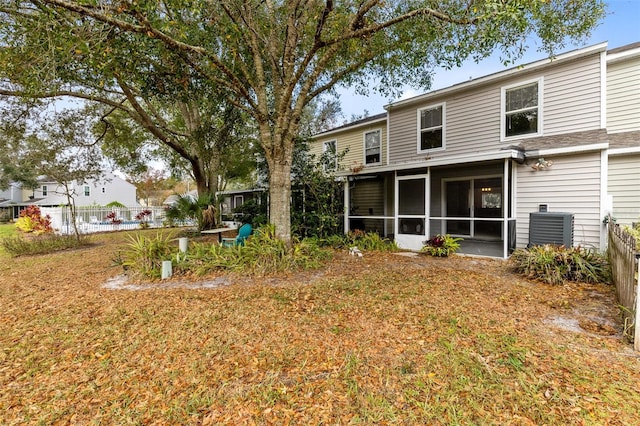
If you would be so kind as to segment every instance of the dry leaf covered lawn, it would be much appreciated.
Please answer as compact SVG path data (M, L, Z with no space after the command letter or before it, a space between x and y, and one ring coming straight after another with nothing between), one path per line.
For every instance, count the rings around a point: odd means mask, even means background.
M198 281L180 282L137 290L104 288L106 281L122 272L111 263L117 248L123 244L125 234L97 236L95 245L81 250L12 259L0 254L0 424L484 424L620 424L640 424L640 360L622 339L611 287L584 285L557 287L528 282L510 274L502 262L458 257L447 259L366 253L362 259L337 252L335 259L322 270L276 277L223 277L214 282L228 283L217 288L197 288Z

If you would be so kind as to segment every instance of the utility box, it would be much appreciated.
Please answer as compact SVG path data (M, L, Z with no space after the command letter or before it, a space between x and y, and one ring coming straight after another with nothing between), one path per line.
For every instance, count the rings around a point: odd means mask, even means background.
M572 213L557 212L537 212L530 213L529 228L529 242L528 247L547 244L558 245L563 245L567 247L573 246L574 216Z

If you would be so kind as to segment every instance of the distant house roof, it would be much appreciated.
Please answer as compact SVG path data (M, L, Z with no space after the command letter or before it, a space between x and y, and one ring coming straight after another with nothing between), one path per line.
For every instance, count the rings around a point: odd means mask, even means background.
M607 51L607 54L615 54L635 49L640 48L640 42L636 42L629 44L611 49Z
M386 113L382 113L367 117L354 121L314 135L315 138L323 136L327 136L335 132L342 130L346 128L351 128L358 127L370 124L379 121L386 119L388 113L384 112Z

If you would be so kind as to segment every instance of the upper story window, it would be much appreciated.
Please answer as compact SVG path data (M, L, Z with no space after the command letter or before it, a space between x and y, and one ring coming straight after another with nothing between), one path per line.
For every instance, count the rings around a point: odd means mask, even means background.
M85 184L83 189L84 193L84 196L90 196L90 186L86 185Z
M48 195L48 187L45 185L43 185L42 188L42 196L45 197Z
M375 164L381 162L381 130L374 130L376 131L365 132L364 136L365 160L365 164Z
M418 152L437 149L443 149L445 146L445 104L423 108L418 110Z
M337 169L337 140L332 140L323 142L323 160L324 164L323 164L325 171L331 171Z
M502 93L502 105L503 109L502 122L502 130L501 134L503 139L526 135L527 136L535 136L541 134L541 120L542 82L541 79L503 88Z

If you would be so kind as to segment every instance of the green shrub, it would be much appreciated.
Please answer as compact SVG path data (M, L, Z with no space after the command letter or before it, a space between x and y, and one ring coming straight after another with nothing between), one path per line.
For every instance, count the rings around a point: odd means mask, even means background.
M424 242L424 246L421 251L435 257L447 257L451 254L454 254L460 247L459 241L462 241L462 238L456 238L452 237L448 234L443 235L439 234L434 237Z
M548 245L542 245L524 249L518 249L511 255L510 262L515 271L531 279L539 280L549 284L562 284L569 281L595 283L610 282L610 269L605 257L596 251L580 247L571 247Z
M345 234L339 234L317 239L311 239L321 246L331 247L335 249L347 249L351 247L357 247L361 250L368 251L393 252L398 250L397 244L393 241L382 237L378 234L374 232L366 232L359 230L355 230Z
M290 248L281 240L276 237L273 225L267 225L257 229L251 237L246 240L244 246L225 247L214 245L196 244L189 252L184 261L178 264L178 270L188 270L201 274L220 269L251 274L266 274L276 272L315 268L331 257L331 252L318 246L314 240L294 240Z
M158 231L154 237L148 237L140 233L127 235L128 242L125 249L118 254L115 262L121 265L126 271L130 272L134 275L138 274L150 278L159 278L161 275L163 261L168 260L177 261L176 254L178 250L177 244L173 243L174 237L172 233L164 234Z
M36 237L27 239L19 235L0 239L0 243L2 247L10 256L14 257L26 255L46 254L62 250L75 248L89 244L88 238L71 235L44 234Z
M41 211L39 207L34 205L30 205L21 211L15 225L19 230L25 233L32 233L37 235L45 233L52 233L53 229L51 225L51 219L50 215L42 216Z
M637 226L633 227L627 225L623 226L624 231L634 237L634 238L636 242L636 249L640 251L640 224L636 224L636 225Z

